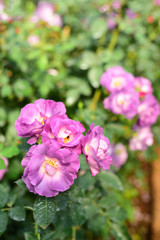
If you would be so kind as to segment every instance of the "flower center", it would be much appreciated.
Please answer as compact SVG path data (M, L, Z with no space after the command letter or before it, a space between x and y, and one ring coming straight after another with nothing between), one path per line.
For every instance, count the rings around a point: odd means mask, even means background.
M85 151L87 155L90 149L89 146L88 142L85 146L84 151L85 149Z
M69 143L72 139L72 132L64 127L62 127L59 132L58 135L58 137L64 139L64 143Z
M45 159L45 160L42 165L43 172L48 174L50 176L56 175L55 174L59 169L58 160L55 158L50 158L46 156Z
M118 155L122 153L123 152L119 149L118 149L114 152Z
M71 141L71 136L69 135L65 138L64 139L64 143L67 143Z
M42 117L38 118L38 120L43 126L44 124L44 120L48 118L46 117Z
M122 85L124 81L125 80L121 77L115 77L113 80L112 85L113 87L118 88L121 86L122 86Z

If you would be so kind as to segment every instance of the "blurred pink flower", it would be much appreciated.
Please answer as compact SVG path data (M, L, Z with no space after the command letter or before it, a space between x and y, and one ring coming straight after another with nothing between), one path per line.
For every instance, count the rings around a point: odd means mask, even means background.
M154 4L156 5L160 5L160 0L154 0Z
M117 13L115 13L113 12L109 14L107 20L106 19L107 23L108 29L112 30L113 29L116 27L117 23L116 21Z
M133 19L137 17L137 13L133 12L132 10L128 8L126 11L126 14L128 18Z
M126 161L128 157L128 154L126 148L122 143L119 143L115 145L113 144L110 145L110 150L109 148L110 155L112 159L112 165L119 169Z
M4 9L5 7L3 2L4 1L0 0L0 14Z
M153 143L153 135L151 131L150 127L140 127L136 125L135 127L134 125L134 131L135 129L134 136L130 139L129 144L129 146L132 151L140 150L143 151L147 149L147 147L152 145Z
M40 41L40 40L39 36L35 35L31 35L27 38L27 42L32 46L33 46L37 45Z
M0 21L4 22L8 22L12 20L12 18L3 10L5 10L5 6L2 0L0 0Z
M1 181L4 175L7 171L8 163L8 159L7 159L3 157L0 158L4 161L6 169L5 167L5 169L1 169L0 172L0 179Z
M61 27L62 25L62 20L60 15L55 13L54 11L55 11L54 5L52 3L44 1L40 1L38 4L36 9L34 15L31 16L30 20L35 23L36 23L40 20L44 21L44 22L48 23L49 26L57 26Z
M58 71L56 69L52 68L53 69L48 69L48 74L53 76L57 76L58 75Z
M114 1L112 4L112 8L115 10L117 10L121 8L121 2L119 1Z
M109 10L109 6L110 5L106 4L104 5L100 7L99 6L99 11L102 13L107 12Z

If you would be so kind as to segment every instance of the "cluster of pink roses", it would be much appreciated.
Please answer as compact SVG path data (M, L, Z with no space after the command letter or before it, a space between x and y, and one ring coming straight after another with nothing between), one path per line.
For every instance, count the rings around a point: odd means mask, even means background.
M109 155L109 142L108 138L104 136L102 128L99 126L94 127L94 124L91 124L88 134L84 136L82 134L85 130L81 123L68 118L66 114L66 109L63 103L50 100L39 99L33 103L29 104L22 108L19 116L15 123L15 127L19 136L24 137L29 137L28 143L32 145L22 161L22 166L25 167L24 173L22 178L29 190L33 193L48 197L56 196L60 192L67 190L73 184L80 166L78 156L83 150L92 175L93 177L98 173L100 169L110 169L111 159Z
M134 125L133 129L135 132L133 138L132 137L129 144L131 150L145 150L149 146L153 145L153 135L151 132L151 125L155 123L159 115L160 111L159 104L157 100L152 93L153 91L151 82L147 79L142 77L135 77L131 74L127 72L120 66L116 66L108 69L102 76L100 80L101 85L105 87L110 94L104 101L104 107L109 110L116 114L120 114L125 116L126 118L131 119L136 116L138 117L137 123Z
M107 13L107 18L106 20L108 29L111 30L115 29L117 25L118 21L119 11L121 10L122 6L122 1L118 0L114 1L112 1L108 4L105 4L99 7L99 11L104 14L105 13ZM127 17L132 20L136 18L137 18L138 14L132 11L134 10L131 10L133 9L127 8L125 12ZM158 1L160 0L156 0Z

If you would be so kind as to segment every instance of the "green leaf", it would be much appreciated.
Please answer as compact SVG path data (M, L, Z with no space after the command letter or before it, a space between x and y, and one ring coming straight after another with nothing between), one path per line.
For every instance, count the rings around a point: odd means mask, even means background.
M105 208L103 209L107 209L111 208L116 205L117 201L117 200L114 194L109 194L109 195L102 198L101 199L99 202L100 207Z
M9 197L8 193L5 188L1 185L0 186L0 208L4 207L8 200L8 195Z
M78 101L80 95L78 91L76 90L78 89L71 89L67 91L66 96L66 103L68 106L72 106L74 104Z
M0 158L0 170L3 169L7 168L6 167L3 159Z
M44 229L51 223L55 215L56 211L56 203L54 198L50 198L42 197L39 196L34 203L33 209L33 213L34 219L38 225Z
M91 27L91 31L93 38L98 39L107 31L107 27L106 20L102 19L96 19L93 23Z
M8 175L9 179L14 180L16 180L23 171L20 161L17 159L13 159L10 163L8 167Z
M115 237L116 240L132 240L132 239L129 234L127 229L126 228L126 227L118 225L119 224L112 224L111 226L112 232Z
M55 235L55 232L49 232L45 233L45 234L42 238L42 240L53 240ZM30 240L30 239L29 238L29 240ZM31 238L31 240L32 240L32 239Z
M83 170L88 170L89 168L87 164L85 155L84 154L80 154L79 157L80 164L80 168Z
M26 213L24 207L16 206L14 207L9 210L9 214L10 218L16 221L25 221Z
M105 227L107 226L105 226L106 224L106 217L101 215L100 214L99 212L98 214L94 215L88 222L88 228L92 231L98 233L100 231Z
M7 202L7 206L12 207L14 204L18 196L18 194L17 189L13 189L13 191L12 189L9 195L8 201Z
M55 199L57 203L57 209L61 210L65 208L66 208L66 207L68 203L69 199L66 193L66 196L65 193L61 193L63 194L58 194L55 198Z
M24 189L27 189L25 184L23 180L21 179L18 180L14 182L20 187Z
M1 107L0 110L0 117L1 115L0 120L0 127L3 127L5 124L7 119L7 115L5 110Z
M123 190L123 188L122 184L120 180L114 173L108 171L104 171L100 173L99 176L98 176L101 182L101 184L104 188L108 187L108 186L113 188L114 189L121 191Z
M40 70L45 70L47 68L48 64L48 59L46 55L42 54L38 59L37 61L37 65Z
M24 235L25 240L37 240L37 239L34 234L35 233L29 232L25 232Z
M116 207L109 209L107 212L107 214L110 218L112 220L115 222L124 222L124 221L126 218L126 211L121 207Z
M0 235L5 231L7 226L8 220L8 214L6 212L0 211Z
M16 96L22 98L27 97L32 95L33 93L31 86L31 84L25 79L18 79L13 86L13 89Z
M93 68L91 68L88 72L88 77L91 84L94 88L98 88L100 85L100 78L103 72L101 68L95 67Z
M74 202L70 204L70 215L74 225L81 225L85 222L86 218L86 213L84 208L80 203Z
M98 210L96 203L95 205L91 203L87 205L85 205L85 207L86 215L87 219L91 218L97 213L98 213L99 208Z
M8 158L10 158L19 154L20 151L18 147L15 145L16 146L11 146L4 149L1 153L2 156Z
M93 184L95 180L91 175L89 171L87 172L83 175L79 177L75 180L75 182L80 188L85 190L88 189L92 184L93 186Z

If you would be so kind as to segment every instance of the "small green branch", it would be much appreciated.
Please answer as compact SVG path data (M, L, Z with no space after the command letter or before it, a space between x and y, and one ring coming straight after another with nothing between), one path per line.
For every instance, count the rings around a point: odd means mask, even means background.
M95 110L98 102L100 98L101 92L100 90L96 90L94 94L93 98L90 105L90 109L91 111Z
M119 35L118 29L115 29L112 34L110 42L108 48L108 50L113 51L116 45L118 38L118 33Z
M11 209L9 208L4 208L0 210L4 211L9 211Z
M76 227L74 226L72 226L72 240L76 240Z
M24 208L29 210L33 211L33 208L29 206L24 206Z
M36 222L35 225L35 235L37 239L37 240L41 240L40 234L38 232L38 226Z

